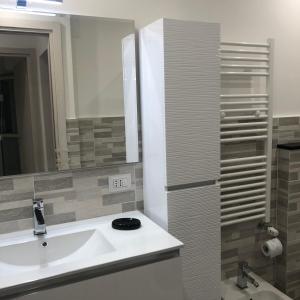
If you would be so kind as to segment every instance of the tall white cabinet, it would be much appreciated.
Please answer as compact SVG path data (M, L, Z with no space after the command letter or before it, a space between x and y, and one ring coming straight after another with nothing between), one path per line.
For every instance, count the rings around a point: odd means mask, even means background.
M219 123L220 105L219 101L220 89L219 61L218 54L220 39L220 29L218 24L161 19L140 30L140 69L143 149L145 213L151 218L186 244L182 253L183 265L183 277L185 288L185 299L190 300L220 300L220 275L221 271L220 252L220 193L217 183L220 171L220 150Z

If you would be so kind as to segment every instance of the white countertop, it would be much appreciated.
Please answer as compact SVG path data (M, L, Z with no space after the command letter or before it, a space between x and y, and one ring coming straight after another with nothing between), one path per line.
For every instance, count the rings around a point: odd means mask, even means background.
M110 266L114 267L122 262L131 261L135 262L135 259L157 254L167 252L181 248L184 245L178 240L161 228L140 212L135 211L126 213L69 223L51 226L47 227L48 234L46 235L46 239L57 236L88 230L95 229L100 231L113 247L114 251L98 255L87 257L71 262L64 262L53 266L41 265L31 269L9 266L2 263L0 258L0 295L5 292L13 290L17 287L24 287L38 281L61 277L92 268L98 268ZM10 245L24 243L35 240L43 240L43 238L34 237L32 230L27 230L13 233L0 235L0 247L4 247ZM111 225L112 220L122 217L131 217L140 219L142 224L141 229L130 231L121 231L113 229Z

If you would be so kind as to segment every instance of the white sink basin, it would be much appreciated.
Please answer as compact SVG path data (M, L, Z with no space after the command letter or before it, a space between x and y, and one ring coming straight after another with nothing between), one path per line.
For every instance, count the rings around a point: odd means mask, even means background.
M249 283L248 288L241 290L236 285L236 281L237 281L236 277L231 278L222 282L222 296L224 300L292 300L292 299L280 291L257 275L252 273L253 278L259 283L259 287L255 287Z
M183 244L139 212L129 212L123 214L119 214L47 227L48 234L43 237L34 237L32 229L18 232L0 235L0 299L34 288L39 288L41 283L44 286L75 276L101 271L101 268L115 270L116 267L136 262L136 258L149 258L149 256L180 249ZM121 231L113 229L111 225L113 220L121 217L134 217L140 219L142 224L141 229L130 231ZM42 245L46 242L47 246Z
M46 267L77 260L80 260L94 256L104 254L115 250L113 247L103 235L97 230L87 230L84 231L50 237L33 238L33 240L19 243L18 242L7 246L0 247L0 262L16 267L28 268L29 267Z
M250 296L245 296L239 299L240 300L250 300L248 299L255 300L281 300L290 299L288 298L284 298L281 296L277 294L272 291L262 291L255 293Z

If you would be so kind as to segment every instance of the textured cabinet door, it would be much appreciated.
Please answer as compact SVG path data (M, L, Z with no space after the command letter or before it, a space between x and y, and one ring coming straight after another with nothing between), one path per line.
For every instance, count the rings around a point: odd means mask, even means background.
M192 22L164 19L164 61L165 83L165 118L167 186L179 185L188 183L215 180L219 175L220 137L220 66L218 57L220 40L219 24L196 22Z
M148 173L155 173L154 177L159 175L164 186L172 186L204 181L215 180L219 177L220 145L220 62L218 57L220 41L220 24L161 19L140 30L140 50L141 96L143 140L143 151L144 165Z
M168 208L169 232L184 243L184 247L182 251L183 272L183 276L185 295L185 300L219 300L221 297L220 293L221 271L221 263L220 220L220 194L218 185L200 187L169 192L167 193L168 201Z
M181 258L179 257L151 264L130 269L115 273L76 283L39 292L18 298L18 300L104 300L116 300L120 299L137 300L183 300L182 278L181 269Z
M220 171L220 62L218 57L220 41L220 24L164 19L160 19L141 29L139 38L141 102L143 141L143 157L144 193L145 213L153 220L164 228L168 227L166 188L204 182L214 181L218 179Z

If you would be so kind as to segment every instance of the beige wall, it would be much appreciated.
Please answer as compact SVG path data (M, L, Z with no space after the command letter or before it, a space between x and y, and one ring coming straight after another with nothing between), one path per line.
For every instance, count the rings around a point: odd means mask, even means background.
M25 35L19 35L18 34L17 39L15 34L6 34L0 33L0 47L7 48L16 48L31 49L35 49L38 55L44 51L48 46L48 37L46 36L38 35L23 34Z
M138 28L162 16L184 19L218 22L222 24L222 34L223 40L231 40L253 42L259 42L269 38L274 38L276 43L275 47L274 102L274 115L279 116L300 114L300 58L300 2L296 0L178 0L128 0L124 1L116 0L64 0L64 4L58 10L77 14L96 15L104 17L110 17L134 19Z
M130 33L134 32L134 23L126 21L107 19L82 17L78 18L74 17L71 20L72 50L74 77L74 86L75 102L78 108L77 116L81 118L91 118L124 116L123 99L123 85L122 62L122 47L121 40Z
M275 41L274 90L274 116L300 115L299 97L300 93L300 62L299 58L300 48L300 1L296 0L177 0L128 0L124 1L116 0L64 0L63 4L59 6L48 5L48 9L68 13L106 17L132 19L136 20L136 27L139 28L161 17L169 17L181 19L220 22L222 26L222 40L228 40L254 42L260 42L273 37Z

